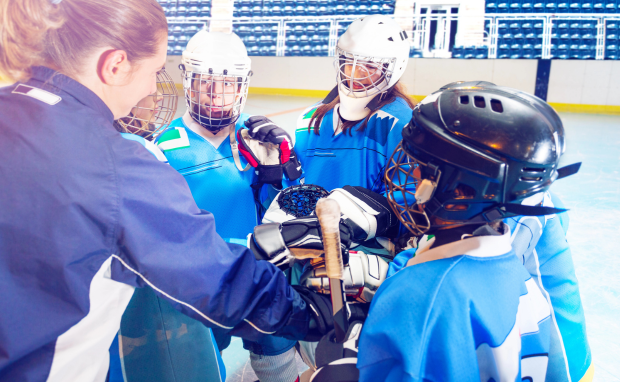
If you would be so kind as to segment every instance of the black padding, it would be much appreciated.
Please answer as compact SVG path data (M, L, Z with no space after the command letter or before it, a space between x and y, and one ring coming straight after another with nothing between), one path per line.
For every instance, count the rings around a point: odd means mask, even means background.
M312 382L355 382L359 380L359 371L356 366L356 363L352 363L348 364L328 365L318 371L314 377Z
M259 225L254 228L253 239L254 244L261 250L259 251L254 251L255 257L260 260L268 260L273 258L282 252L287 249L284 243L284 241L280 232L280 223L268 223L266 224Z
M558 175L557 179L559 179L576 174L579 170L581 166L582 162L578 162L558 169L557 171Z
M258 174L258 178L257 182L263 184L281 184L282 179L283 175L283 170L282 165L259 165L256 167Z
M335 86L325 98L322 102L322 104L327 104L333 101L338 95L338 86Z

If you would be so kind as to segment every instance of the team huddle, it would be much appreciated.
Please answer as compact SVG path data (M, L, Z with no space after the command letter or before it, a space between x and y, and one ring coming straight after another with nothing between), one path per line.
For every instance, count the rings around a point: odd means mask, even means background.
M461 82L447 85L414 106L399 81L407 65L409 48L404 32L389 17L371 16L353 22L337 43L337 85L323 101L308 108L299 116L294 139L267 118L243 114L252 68L243 43L236 35L202 31L192 37L183 56L183 89L188 112L168 125L156 107L140 133L120 121L119 130L153 139L141 141L160 161L165 161L184 176L199 207L214 214L217 233L228 242L247 245L259 259L277 264L307 303L322 313L317 316L323 335L329 328L330 302L304 290L330 295L315 207L320 197L336 200L342 208L341 245L346 259L344 285L351 309L345 347L338 347L332 333L305 342L269 335L255 341L243 339L254 370L261 381L296 381L299 377L294 355L297 350L314 373L312 381L430 380L535 381L587 380L591 363L576 280L565 235L568 223L561 202L548 189L552 182L576 171L576 166L557 168L565 148L563 127L556 113L544 101L519 91L484 82ZM178 350L188 363L208 365L230 344L230 335L213 326L215 352ZM145 306L159 299L151 290L137 290L130 304L142 307L124 315L120 335L131 337L132 320L141 322ZM125 373L139 379L141 358L125 355ZM183 315L171 309L167 313L187 322ZM160 80L161 88L171 89L168 78ZM196 321L194 331L210 331Z
M28 45L30 61L21 58L17 29L25 28L12 21L0 29L5 45L0 56L0 71L15 74L16 84L0 89L0 156L3 185L0 201L0 284L5 297L0 303L0 381L225 381L227 372L221 354L239 337L260 382L329 381L591 381L594 373L576 277L566 236L569 215L552 188L554 182L577 172L580 164L558 165L567 145L560 117L545 101L521 91L481 81L449 83L415 104L400 81L409 62L409 37L390 16L372 15L354 21L336 43L336 84L326 98L302 111L295 126L279 126L265 116L243 114L252 75L251 62L242 40L234 34L201 31L192 37L181 57L181 78L172 78L164 69L167 21L160 5L151 0L106 0L90 11L85 2L41 0L41 19L54 16L43 28L44 48ZM8 1L1 15L28 15L26 3ZM79 72L54 57L88 57ZM179 80L188 110L175 120ZM301 376L296 354L310 367ZM80 19L62 16L71 12L90 15ZM148 43L135 45L136 35Z

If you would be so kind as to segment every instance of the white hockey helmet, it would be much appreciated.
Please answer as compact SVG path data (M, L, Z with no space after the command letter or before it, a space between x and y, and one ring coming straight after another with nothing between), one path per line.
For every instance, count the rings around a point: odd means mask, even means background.
M175 83L163 67L157 74L156 80L157 84L157 91L141 100L131 111L129 115L115 121L115 126L119 132L136 134L145 138L151 140L168 127L173 118L176 113L178 104L178 94Z
M251 62L243 42L235 33L209 32L205 30L201 30L190 39L185 50L182 55L182 63L180 67L182 71L184 92L187 105L190 114L195 121L210 131L216 133L225 127L235 123L239 117L246 101L251 73Z
M397 83L404 73L409 59L410 43L407 33L389 16L381 15L370 15L353 21L337 42L335 64L337 71L337 83L341 106L339 110L343 118L350 120L358 120L363 118L371 111L365 108L375 96L387 91Z

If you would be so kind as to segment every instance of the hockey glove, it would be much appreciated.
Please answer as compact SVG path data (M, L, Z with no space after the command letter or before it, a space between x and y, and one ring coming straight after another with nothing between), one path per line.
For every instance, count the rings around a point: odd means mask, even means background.
M284 129L280 128L267 118L263 116L252 116L244 123L248 129L240 129L237 134L241 153L251 165L257 169L260 183L274 184L279 183L284 172L288 180L296 180L302 175L301 166L296 156L291 139Z
M351 251L349 254L349 261L348 266L345 266L343 283L347 297L362 303L370 303L375 293L379 287L386 278L389 267L388 263L381 257L374 255L366 254L360 251ZM326 294L330 294L329 281L324 264L322 264L318 267L308 267L304 272L301 277L300 285L304 286L319 293Z
M350 326L344 343L335 343L335 332L332 330L321 339L316 349L316 365L318 369L310 378L310 382L354 382L359 380L359 371L356 366L357 361L359 337L362 329L363 324L359 322L354 322Z
M319 294L307 288L294 284L293 288L299 293L301 298L306 302L311 319L307 336L304 339L304 341L315 342L320 340L327 333L334 328L332 303L331 298L327 295ZM347 304L348 316L349 321L356 321L365 320L368 311L358 304L351 305Z
M343 186L345 187L332 190L328 198L336 200L339 204L345 221L352 229L353 236L352 240L358 243L363 242L378 237L395 238L398 234L399 224L399 220L390 207L388 201L384 196L359 186Z
M306 259L319 257L324 254L320 224L316 216L311 216L280 223L270 223L256 226L253 233L249 237L249 246L258 260L265 260L270 262L284 270L290 267L295 259ZM351 242L350 228L341 220L340 227L341 248L344 262L348 264L348 252Z

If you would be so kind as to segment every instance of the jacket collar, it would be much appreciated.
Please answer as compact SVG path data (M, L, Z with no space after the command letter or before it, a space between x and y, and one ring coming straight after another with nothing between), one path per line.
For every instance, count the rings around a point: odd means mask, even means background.
M430 261L448 258L463 255L475 257L491 257L500 256L505 254L512 250L511 243L511 236L509 227L503 222L504 233L500 236L479 236L467 237L461 240L430 249L432 242L417 251L415 257L407 262L407 266L414 265Z
M113 114L107 105L96 94L86 87L73 79L54 70L43 66L32 67L32 76L30 81L41 82L36 86L56 94L63 92L68 94L84 105L93 109L99 112L112 123L114 119Z

